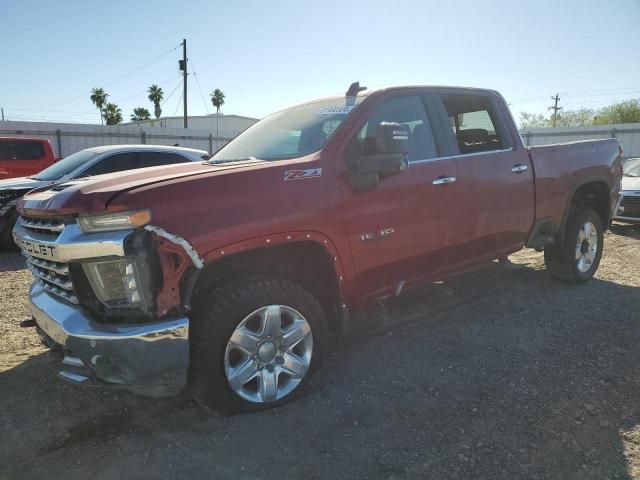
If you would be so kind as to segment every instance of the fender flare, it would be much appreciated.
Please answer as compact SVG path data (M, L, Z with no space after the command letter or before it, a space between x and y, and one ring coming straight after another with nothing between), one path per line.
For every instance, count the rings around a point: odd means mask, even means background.
M338 250L329 237L317 231L309 230L302 230L300 231L282 232L259 236L225 245L208 251L202 255L204 261L205 267L214 262L235 254L257 250L261 248L286 245L303 242L314 242L320 245L325 249L332 261L338 283L340 298L345 299L344 284L345 276L345 260L340 255Z
M564 240L565 232L571 208L571 204L577 190L586 185L592 183L602 183L607 185L607 205L609 205L611 192L609 179L604 176L593 176L580 179L579 183L574 184L571 188L566 200L559 229L557 233L560 241L560 245L564 244ZM603 219L603 226L607 229L605 220L610 220L608 219Z

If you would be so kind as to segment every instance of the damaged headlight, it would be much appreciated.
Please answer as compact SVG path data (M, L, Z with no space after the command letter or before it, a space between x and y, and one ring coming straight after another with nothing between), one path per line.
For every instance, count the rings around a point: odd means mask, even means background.
M151 304L148 291L144 288L142 275L134 259L130 258L84 263L83 269L96 296L107 308L137 308L144 311L148 310Z
M78 217L77 221L83 231L87 233L105 232L123 230L147 225L151 219L151 214L149 210L138 210L132 211L82 216Z

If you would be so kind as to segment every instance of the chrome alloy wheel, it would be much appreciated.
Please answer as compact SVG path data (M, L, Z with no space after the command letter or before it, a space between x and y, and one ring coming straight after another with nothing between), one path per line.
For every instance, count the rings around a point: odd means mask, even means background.
M313 338L310 325L300 313L292 308L282 305L269 305L256 310L243 319L233 332L227 344L224 358L226 378L232 390L245 400L256 403L267 403L282 399L296 388L308 372L311 361L313 346Z
M598 244L598 234L595 225L588 220L580 229L576 240L575 257L578 270L583 273L587 272L590 269L594 262L597 254Z

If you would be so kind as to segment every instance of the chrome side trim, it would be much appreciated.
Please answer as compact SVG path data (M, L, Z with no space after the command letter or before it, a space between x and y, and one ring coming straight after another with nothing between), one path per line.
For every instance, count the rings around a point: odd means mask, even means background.
M612 218L614 219L612 220L619 220L631 222L640 222L640 217L630 217L620 216L616 216Z
M197 269L201 269L204 265L204 261L198 253L188 241L178 235L172 234L159 227L151 225L147 225L144 229L155 234L183 248L185 252L191 259Z
M511 148L486 151L466 154L461 154L446 156L430 158L431 159L414 160L409 162L410 165L415 164L419 164L452 159L464 158L474 156L478 156L492 154L514 151L512 147Z

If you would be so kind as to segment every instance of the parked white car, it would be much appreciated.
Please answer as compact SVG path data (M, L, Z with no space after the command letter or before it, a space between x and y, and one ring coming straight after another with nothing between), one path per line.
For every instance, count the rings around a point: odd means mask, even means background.
M614 219L625 222L640 222L640 158L631 158L626 161L623 166L623 174L622 185L620 193L618 205Z
M0 181L0 248L16 249L11 232L18 216L15 207L18 200L32 189L53 185L60 184L73 179L147 167L206 160L210 156L206 151L180 147L152 145L111 145L88 148L75 153L57 162L32 176L13 178Z

